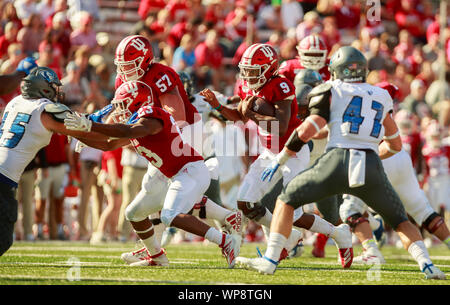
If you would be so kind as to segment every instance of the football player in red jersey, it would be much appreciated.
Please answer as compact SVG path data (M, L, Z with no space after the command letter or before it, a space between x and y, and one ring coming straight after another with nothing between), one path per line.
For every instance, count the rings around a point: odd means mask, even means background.
M268 228L272 219L272 213L264 206L260 202L264 195L282 178L284 186L299 173L307 167L309 160L309 148L306 144L283 168L274 180L262 182L260 178L266 165L276 161L276 155L287 141L295 127L301 124L301 120L297 117L298 109L294 86L291 81L277 74L278 64L278 54L271 45L258 43L250 46L244 53L239 64L240 72L240 83L238 93L241 100L237 110L219 104L213 93L207 88L200 93L212 107L219 110L225 118L235 121L243 121L252 120L258 124L258 134L262 147L262 151L257 160L253 162L243 180L238 193L238 208L250 219ZM349 230L334 229L333 225L319 217L313 217L305 228L314 232L327 233L330 227L337 233L332 236L338 243L351 243L351 234ZM256 98L262 98L273 106L275 110L274 116L263 115L252 111L253 104ZM300 237L297 231L293 230L285 246L288 251L296 246ZM303 209L296 209L294 216L294 222L302 217Z
M203 237L219 245L231 269L234 265L234 261L239 252L241 239L239 235L222 233L216 229L209 226L189 213L193 209L195 204L204 206L205 213L222 224L226 224L227 218L236 214L217 205L203 195L210 183L209 173L202 157L188 144L181 139L181 132L174 119L168 112L154 105L152 90L148 85L139 81L131 81L123 84L117 89L113 100L114 110L110 115L116 124L104 124L94 123L84 116L76 114L68 116L65 122L67 129L97 132L113 139L108 141L95 139L81 140L87 145L104 150L113 150L119 147L130 144L170 181L169 185L166 179L153 180L152 191L141 190L127 208L125 214L145 246L142 250L121 257L132 265L139 266L168 266L168 261L166 256L154 234L153 224L147 216L161 210L161 221L167 226L173 226ZM231 229L238 234L240 227L240 218L234 220ZM153 200L155 193L164 193L164 199L163 203Z
M284 76L293 82L296 75L301 69L311 69L316 71L320 74L322 79L326 81L330 79L330 73L327 66L327 56L328 52L325 44L321 38L317 35L313 34L302 39L297 47L299 57L285 61L281 65L278 72L279 74Z

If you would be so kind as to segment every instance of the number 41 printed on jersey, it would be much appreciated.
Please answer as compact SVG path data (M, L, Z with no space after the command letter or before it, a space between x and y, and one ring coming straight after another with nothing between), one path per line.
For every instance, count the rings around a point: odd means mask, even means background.
M361 116L361 111L363 98L359 96L354 96L345 110L342 119L343 123L348 122L350 123L349 133L354 134L359 134L361 124L364 122L365 117ZM371 137L378 138L380 134L382 125L381 121L383 113L384 107L382 104L376 101L372 101L371 107L376 113L373 122L373 126L370 135Z

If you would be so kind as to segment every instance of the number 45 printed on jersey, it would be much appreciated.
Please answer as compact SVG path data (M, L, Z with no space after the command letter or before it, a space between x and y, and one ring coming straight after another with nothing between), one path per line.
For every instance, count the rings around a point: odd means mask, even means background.
M363 98L359 96L354 96L345 110L343 114L343 123L349 122L350 124L349 132L352 134L360 134L360 128L364 121L365 117L361 115L362 109L362 104ZM376 101L372 101L371 108L373 110L376 112L373 122L372 129L370 133L370 137L378 138L380 134L382 126L381 121L383 113L384 107L382 104Z
M0 147L12 148L16 147L22 138L25 132L25 126L29 123L31 116L30 114L20 112L16 114L15 118L12 121L10 120L7 122L9 112L5 112L3 119L0 126Z

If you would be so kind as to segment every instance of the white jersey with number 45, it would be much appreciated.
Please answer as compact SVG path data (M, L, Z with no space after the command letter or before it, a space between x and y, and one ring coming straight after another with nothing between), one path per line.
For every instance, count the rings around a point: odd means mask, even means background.
M41 114L47 104L54 104L46 98L30 100L25 99L21 96L17 96L6 105L0 127L0 173L15 182L18 183L25 168L28 164L35 156L39 150L49 144L53 132L46 129L41 122Z
M387 114L393 110L393 102L387 90L365 83L346 83L339 80L328 81L331 85L330 116L328 126L330 131L329 135L327 148L333 147L363 149L371 149L378 153L378 146L384 135L384 131L383 122Z

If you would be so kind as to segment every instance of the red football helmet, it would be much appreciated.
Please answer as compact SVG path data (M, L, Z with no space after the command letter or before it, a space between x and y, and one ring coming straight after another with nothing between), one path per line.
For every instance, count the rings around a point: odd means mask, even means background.
M278 55L275 49L270 45L266 44L256 43L247 48L242 57L238 66L240 70L239 77L244 81L246 86L250 89L255 90L259 88L263 85L273 76L277 73L279 63L278 59Z
M123 81L139 80L145 73L148 66L154 61L154 57L151 45L146 37L138 35L125 37L118 45L116 50L114 63L116 64L118 74Z
M116 90L115 95L111 103L114 107L114 111L112 115L115 122L120 123L127 123L130 117L135 113L142 107L148 105L153 105L153 96L151 88L143 82L139 81L130 81L124 83Z
M317 35L313 34L306 37L302 39L297 47L298 52L300 57L300 61L303 67L308 69L319 70L325 66L328 52L325 44L321 38Z

